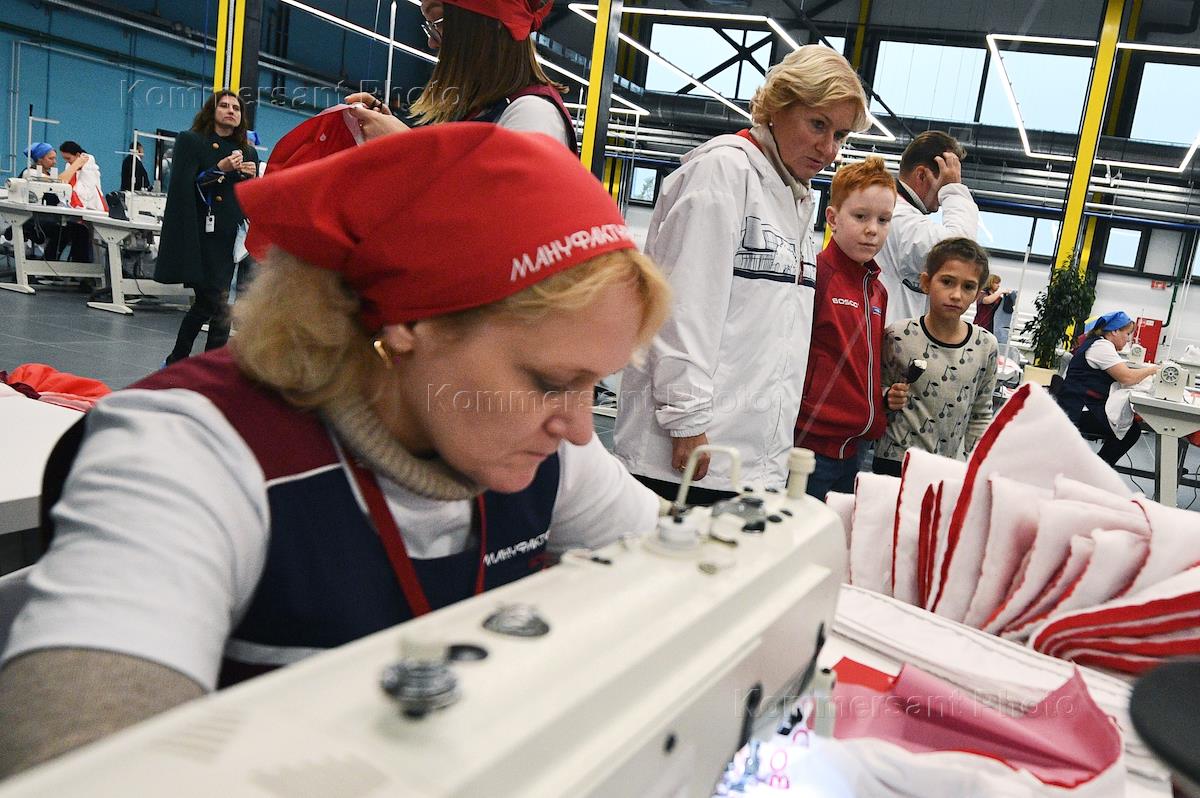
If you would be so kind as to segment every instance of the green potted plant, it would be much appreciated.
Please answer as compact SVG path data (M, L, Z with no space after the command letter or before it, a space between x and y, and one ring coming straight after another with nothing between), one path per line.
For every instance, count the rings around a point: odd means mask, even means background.
M1058 269L1053 270L1047 288L1036 297L1034 317L1023 326L1022 332L1028 335L1033 352L1033 365L1025 369L1026 381L1048 385L1051 377L1057 372L1059 347L1070 349L1068 331L1081 328L1091 309L1095 298L1095 283L1078 269L1078 257L1073 255Z

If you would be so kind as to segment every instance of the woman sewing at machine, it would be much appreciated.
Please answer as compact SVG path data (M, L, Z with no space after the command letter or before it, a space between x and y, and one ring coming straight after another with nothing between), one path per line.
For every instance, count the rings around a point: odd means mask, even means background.
M1141 422L1135 420L1123 437L1118 437L1109 421L1106 406L1113 384L1118 383L1124 387L1131 387L1157 372L1160 366L1152 365L1142 368L1133 368L1118 354L1130 341L1135 322L1123 311L1115 311L1100 316L1087 326L1085 341L1075 350L1057 398L1058 403L1083 434L1099 436L1104 442L1098 456L1111 465L1115 465L1136 443L1141 433Z
M66 253L73 262L92 262L91 230L80 221L41 213L23 224L23 230L26 240L42 248L42 258L51 261L59 260ZM29 180L50 180L69 184L79 170L83 168L88 161L73 158L73 163L60 174L57 167L58 153L49 143L38 142L31 145L25 153L32 163L22 173L22 178ZM42 201L51 207L59 205L59 196L47 193Z
M81 446L53 511L54 542L28 579L32 597L12 627L0 688L0 761L10 770L27 766L234 681L349 641L534 572L546 563L548 549L599 545L653 524L660 503L607 453L593 433L590 401L595 380L620 368L652 337L669 308L665 280L633 244L612 198L567 149L542 137L519 135L489 124L438 125L377 141L239 186L239 198L252 223L272 245L260 276L235 310L239 333L228 348L186 360L102 401L89 415Z

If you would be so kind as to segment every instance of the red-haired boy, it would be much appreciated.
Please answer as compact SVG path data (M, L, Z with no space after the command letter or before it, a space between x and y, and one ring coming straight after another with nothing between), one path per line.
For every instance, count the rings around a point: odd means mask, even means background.
M887 425L885 391L881 384L881 361L887 298L874 257L884 245L895 204L895 183L880 157L871 157L862 162L839 169L833 178L826 218L833 237L818 257L814 317L806 383L795 429L795 445L814 450L817 468L808 480L808 493L823 500L828 491L852 492L857 468L859 441L880 439Z

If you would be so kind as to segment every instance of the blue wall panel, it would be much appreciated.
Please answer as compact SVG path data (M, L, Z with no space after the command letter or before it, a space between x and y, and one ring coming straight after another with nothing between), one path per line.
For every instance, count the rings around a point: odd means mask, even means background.
M97 158L106 191L118 188L118 168L135 129L146 131L186 129L210 91L214 59L212 47L167 37L83 12L26 0L2 0L5 12L0 19L0 90L4 98L0 116L0 177L23 170L29 105L35 115L59 119L60 125L35 125L34 140L47 140L56 147L65 139L74 139ZM356 34L346 33L299 10L290 9L291 29L285 58L307 73L328 76L326 80L279 75L265 64L260 66L259 86L268 90L276 79L283 82L276 104L260 101L256 125L263 144L269 146L316 109L332 104L365 77L381 85L386 71L385 47ZM179 22L176 33L205 28L215 32L217 0L135 0L121 4L132 19L153 27L162 21ZM376 0L315 0L312 4L368 28L375 28ZM405 88L422 85L431 70L427 63L398 52L394 60L393 85ZM409 2L399 4L396 37L414 45L422 43L419 11ZM271 15L278 15L278 0L265 0L262 25L266 41ZM386 30L389 2L379 2L379 30ZM150 140L145 146L152 155L156 146ZM345 82L336 85L345 68Z

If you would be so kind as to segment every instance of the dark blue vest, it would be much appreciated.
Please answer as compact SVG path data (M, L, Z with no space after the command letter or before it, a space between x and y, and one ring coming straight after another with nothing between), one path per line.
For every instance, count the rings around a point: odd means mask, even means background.
M130 387L143 389L186 388L208 397L224 415L256 456L265 476L271 528L264 568L246 613L232 633L219 684L225 686L297 658L292 650L333 648L414 617L370 518L361 511L351 487L351 479L324 424L315 414L298 410L241 375L227 349L183 361ZM433 610L473 596L480 562L479 540L486 539L487 551L483 553L484 590L512 582L544 568L547 537L559 483L559 461L556 454L542 463L531 486L516 494L484 493L475 503L475 534L469 550L444 558L412 561ZM278 650L278 658L245 662L234 658L245 643L261 651Z
M473 117L469 121L496 123L503 113L512 102L521 97L530 95L540 97L552 103L558 110L564 121L569 142L569 149L574 153L578 148L578 142L575 132L573 121L569 114L560 94L554 87L541 84L536 84L516 92L500 100Z
M1086 354L1090 347L1098 341L1100 337L1088 337L1073 355L1066 373L1063 386L1057 398L1059 404L1072 422L1077 425L1085 408L1099 419L1107 419L1104 407L1108 397L1111 385L1115 380L1106 371L1094 368L1086 361Z

